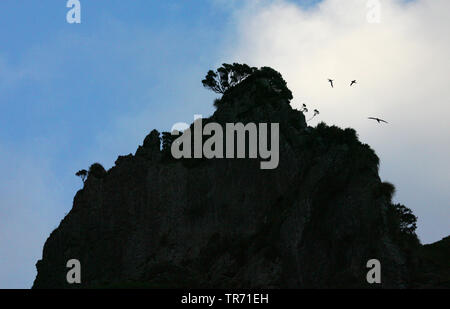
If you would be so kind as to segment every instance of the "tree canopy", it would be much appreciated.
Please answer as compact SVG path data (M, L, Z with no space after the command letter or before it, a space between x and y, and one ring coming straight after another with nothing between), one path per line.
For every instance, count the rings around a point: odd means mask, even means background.
M413 214L412 210L401 204L394 204L390 207L390 211L394 214L395 217L401 233L410 234L410 235L415 233L416 227L417 217Z
M257 68L248 66L247 64L241 64L237 63L229 64L224 63L222 66L215 71L209 70L205 78L202 82L203 86L217 93L224 94L227 90L236 85L242 81L253 73L257 71Z
M81 178L84 184L86 178L88 174L88 173L89 172L84 169L80 170L75 174L75 175L79 177L81 177Z

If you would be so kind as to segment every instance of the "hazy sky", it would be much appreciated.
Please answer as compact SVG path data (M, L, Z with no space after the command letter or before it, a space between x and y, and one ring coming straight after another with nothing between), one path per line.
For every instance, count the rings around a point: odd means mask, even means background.
M322 114L310 124L320 121L356 129L362 141L371 145L381 158L381 178L394 183L398 189L395 199L411 208L418 217L418 234L423 243L432 242L450 234L449 190L450 177L449 88L446 76L450 70L450 40L448 35L450 4L448 0L380 1L380 23L370 23L367 15L372 12L374 1L361 0L287 1L215 1L81 0L82 24L67 24L65 0L31 1L1 0L0 5L0 183L0 288L29 288L36 274L34 265L41 256L43 244L50 233L71 208L74 194L81 186L81 181L73 174L97 161L110 168L118 155L133 153L151 129L169 130L175 122L192 122L194 114L210 115L213 111L212 102L215 96L201 87L201 80L207 71L225 62L242 61L254 66L271 66L282 73L294 95L293 106L297 107L304 101L311 109L318 108ZM368 115L389 120L389 126L367 120ZM327 78L335 78L335 89L328 87ZM349 82L358 79L357 87L349 88Z

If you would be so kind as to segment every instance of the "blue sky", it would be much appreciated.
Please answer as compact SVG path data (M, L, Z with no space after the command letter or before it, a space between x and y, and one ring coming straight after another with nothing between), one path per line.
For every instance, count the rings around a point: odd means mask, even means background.
M257 12L278 3L288 3L303 11L318 8L315 4L322 1L253 1L197 0L193 1L107 0L81 0L82 24L70 24L66 22L66 1L56 0L34 1L1 0L0 5L0 171L0 288L30 288L35 275L34 263L41 257L43 242L71 208L74 194L81 186L81 181L73 175L78 169L86 168L94 162L100 162L107 168L111 167L118 155L133 153L151 129L169 130L175 122L192 122L194 114L210 115L213 111L212 102L216 96L202 87L201 80L207 71L225 61L256 60L250 65L270 65L273 58L265 58L246 44L259 36L252 32L252 40L248 40L241 26L256 19ZM396 179L398 152L390 155L386 149L386 175ZM435 241L443 234L442 229L423 236L426 241ZM437 206L445 203L448 195L435 196ZM296 79L287 73L288 84L294 86ZM259 10L249 13L248 4L257 6ZM439 218L444 210L429 210ZM278 24L276 16L273 21L275 30ZM366 136L370 142L371 135L369 131ZM397 166L399 171L408 167Z
M213 3L198 0L195 6L179 1L133 1L133 6L124 1L82 1L82 24L67 24L65 1L0 1L0 167L2 174L0 181L0 287L30 287L35 274L34 264L41 255L43 243L51 231L71 208L73 195L82 185L73 173L97 161L110 168L118 155L134 152L150 129L168 130L176 121L190 121L194 113L211 114L213 96L202 88L200 80L211 65L216 63L221 32L227 22L227 11Z

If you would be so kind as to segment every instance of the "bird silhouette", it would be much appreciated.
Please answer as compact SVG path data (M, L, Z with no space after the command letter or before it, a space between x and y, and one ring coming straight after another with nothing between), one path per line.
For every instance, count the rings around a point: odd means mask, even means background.
M350 87L351 86L352 86L358 82L355 80L351 81Z
M332 88L334 88L333 81L335 80L329 79L328 80L330 83Z
M308 108L307 108L306 104L303 103L302 106L302 111L303 113L307 113L308 112Z
M375 120L379 123L384 122L385 123L389 123L387 121L374 117L368 117L368 119Z
M318 110L316 109L314 109L314 115L309 119L306 121L308 122L315 118L316 116L320 114Z

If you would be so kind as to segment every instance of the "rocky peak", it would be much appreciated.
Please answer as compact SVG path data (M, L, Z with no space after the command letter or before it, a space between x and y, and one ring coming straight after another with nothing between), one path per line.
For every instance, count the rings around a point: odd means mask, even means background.
M412 285L410 273L415 234L411 234L408 243L392 218L391 187L382 183L378 175L378 157L370 147L359 142L355 131L321 124L315 128L307 127L303 113L290 107L292 95L279 73L269 68L261 68L226 91L216 103L217 111L204 122L276 122L280 123L280 163L275 170L261 170L257 159L200 159L180 160L170 159L160 148L160 133L153 129L135 155L121 156L104 177L88 181L83 189L76 193L72 210L45 242L42 260L38 261L34 288L97 287L263 288L374 287L366 281L367 261L374 258L382 261L383 277L381 287L407 287ZM68 285L66 262L71 259L78 259L82 266L82 285Z

